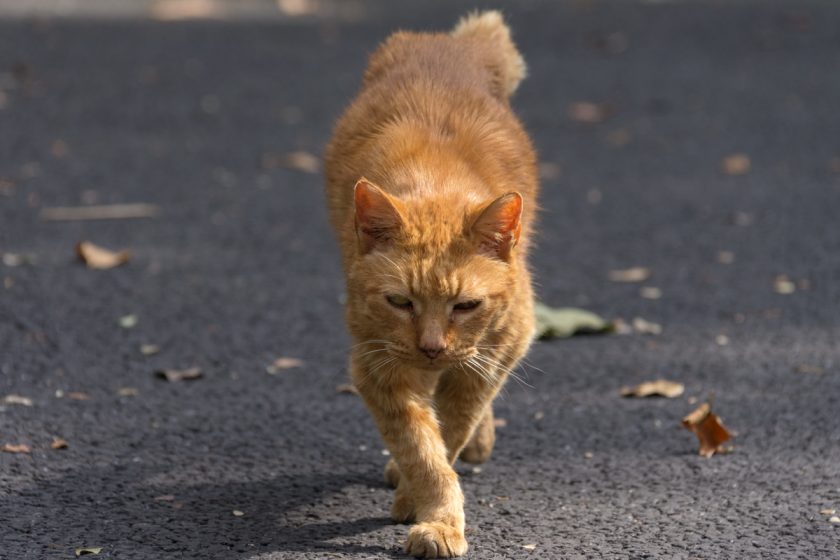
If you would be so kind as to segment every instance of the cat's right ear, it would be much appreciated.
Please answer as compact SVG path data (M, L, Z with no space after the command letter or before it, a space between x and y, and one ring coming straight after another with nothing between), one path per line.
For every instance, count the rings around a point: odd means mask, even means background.
M403 220L398 206L399 202L362 177L357 182L354 188L355 218L356 231L362 253L365 254L377 247L388 243L398 236L403 224Z

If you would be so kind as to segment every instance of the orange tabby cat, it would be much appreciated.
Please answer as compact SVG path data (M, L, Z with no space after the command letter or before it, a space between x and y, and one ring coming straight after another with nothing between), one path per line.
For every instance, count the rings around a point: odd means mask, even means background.
M509 107L508 99L525 75L525 65L499 12L491 11L465 17L450 34L394 33L371 57L361 92L339 121L326 155L327 190L331 219L341 242L347 285L347 320L355 342L350 359L352 378L376 422L393 459L386 467L386 479L397 487L391 517L400 522L413 521L405 547L406 553L426 558L459 556L465 553L463 496L453 464L458 457L470 463L487 460L495 442L492 402L513 367L526 352L533 335L532 287L526 259L537 195L536 157L528 137Z

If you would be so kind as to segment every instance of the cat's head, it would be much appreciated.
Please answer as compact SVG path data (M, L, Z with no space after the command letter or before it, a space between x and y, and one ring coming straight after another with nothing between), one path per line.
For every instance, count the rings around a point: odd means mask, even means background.
M350 269L351 306L349 310L351 329L365 341L372 341L368 351L378 353L371 364L392 358L426 369L440 369L465 361L479 353L486 354L490 334L501 329L521 268L515 257L515 248L520 237L523 200L520 194L511 192L495 199L464 204L463 195L456 199L437 198L403 199L388 194L362 178L355 187L355 222L358 255Z

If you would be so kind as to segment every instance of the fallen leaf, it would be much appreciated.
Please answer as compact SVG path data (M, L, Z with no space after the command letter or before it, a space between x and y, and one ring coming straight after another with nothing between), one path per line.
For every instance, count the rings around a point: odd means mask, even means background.
M632 387L623 387L620 391L621 396L626 397L638 397L659 396L669 398L675 398L681 396L684 392L685 387L682 383L661 379L652 381L648 381Z
M561 166L555 163L551 162L541 162L538 167L538 170L540 178L546 180L553 180L559 178L562 170Z
M601 203L603 196L602 192L598 188L594 188L587 191L586 196L587 202L593 205L597 205Z
M828 521L831 523L840 524L840 517L836 516L831 516Z
M51 152L54 157L58 158L62 158L66 156L69 151L66 142L60 139L58 139L52 142L51 148Z
M738 226L745 227L752 225L755 221L755 217L752 213L743 211L737 211L732 215L731 220L733 224Z
M130 251L126 250L122 250L118 252L114 252L96 245L88 241L84 241L76 244L76 252L79 258L86 264L88 268L101 270L110 269L126 263L130 257Z
M359 394L357 388L353 384L349 383L341 384L335 387L338 393L342 393L358 395Z
M241 517L245 515L246 514L242 511L238 510L233 510L232 513L234 516Z
M795 367L795 372L798 373L807 374L820 375L824 373L824 369L818 366L807 364L801 364Z
M4 397L3 402L4 404L15 405L20 405L29 407L33 406L33 402L30 398L14 394L11 394Z
M73 400L84 401L91 399L88 393L82 392L66 392L66 397Z
M117 390L117 395L126 397L137 396L139 393L139 389L132 387L122 387Z
M610 271L608 276L611 281L616 282L633 283L646 281L651 275L651 270L645 267L638 266L625 269L614 270Z
M730 251L719 251L717 255L717 261L722 264L732 264L735 260L735 256L734 252Z
M656 287L649 286L645 286L640 289L640 296L646 299L656 300L662 298L662 292L660 288Z
M746 154L740 153L736 153L725 156L721 162L721 168L723 172L729 175L742 175L748 173L751 167L751 163L750 159Z
M295 151L284 155L268 154L263 155L263 167L269 169L281 167L300 171L308 173L317 173L320 168L320 160L314 155L306 151Z
M137 316L133 314L129 314L121 317L117 320L120 327L127 329L133 328L137 325L138 321Z
M836 510L834 509L824 509L819 511L820 514L830 516L830 515L834 515L836 512Z
M682 423L683 427L693 432L698 438L700 445L699 454L704 457L708 458L717 453L722 451L722 444L732 438L730 433L722 424L719 417L711 412L711 404L705 403L683 418Z
M632 326L635 331L642 334L658 335L662 333L662 329L661 325L646 320L640 317L635 317L632 321Z
M48 221L120 219L152 218L159 214L159 209L156 205L141 203L130 203L128 204L100 205L94 205L75 207L62 207L44 208L39 215L40 219Z
M508 424L507 420L504 418L500 418L496 417L498 418L494 418L493 424L495 428L503 428L507 426Z
M787 275L778 275L774 280L774 291L779 294L786 295L793 294L796 290L796 286L794 282L789 279Z
M280 357L275 360L272 364L266 367L266 372L273 375L283 370L300 367L304 365L304 361L296 358Z
M536 339L563 338L571 337L576 334L595 334L611 332L613 329L613 325L592 312L574 308L551 308L538 302L535 305Z
M155 372L156 376L169 382L176 382L200 379L204 375L199 367L194 367L180 370L178 369L163 369Z
M27 454L31 452L31 450L29 446L25 444L7 444L9 443L3 445L0 451L11 453L25 453Z
M612 114L612 108L608 105L595 103L587 101L580 101L569 105L567 111L568 117L577 122L593 124L602 122Z
M607 143L615 147L621 147L627 145L631 141L632 137L630 133L627 129L621 129L613 130L607 134L606 139Z
M521 546L523 547L521 548L531 551L535 550L537 545L535 544L526 544Z
M159 346L152 344L144 344L140 346L140 351L144 356L148 356L153 355L159 353L160 349Z
M53 438L50 447L55 450L63 449L67 449L68 445L67 441L61 438Z
M102 547L80 547L75 549L75 554L77 558L84 555L96 555L100 554L103 549Z

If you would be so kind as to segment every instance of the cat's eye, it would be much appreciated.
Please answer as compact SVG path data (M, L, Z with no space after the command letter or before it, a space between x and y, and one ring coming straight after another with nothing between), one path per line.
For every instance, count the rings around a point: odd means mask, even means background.
M407 310L413 307L412 301L408 298L403 296L397 295L387 295L386 299L388 303L397 308Z
M460 302L453 305L453 310L458 311L470 311L476 309L480 305L482 301L478 299L472 300Z

